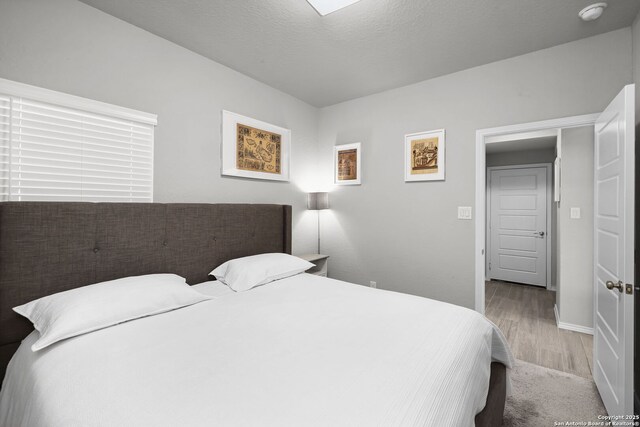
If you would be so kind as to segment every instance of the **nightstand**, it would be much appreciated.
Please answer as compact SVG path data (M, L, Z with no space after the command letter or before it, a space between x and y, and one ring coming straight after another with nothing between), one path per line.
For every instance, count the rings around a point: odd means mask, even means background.
M305 272L311 274L320 276L327 277L328 267L328 260L329 256L320 254L307 254L303 255L299 255L298 257L303 259L316 265Z

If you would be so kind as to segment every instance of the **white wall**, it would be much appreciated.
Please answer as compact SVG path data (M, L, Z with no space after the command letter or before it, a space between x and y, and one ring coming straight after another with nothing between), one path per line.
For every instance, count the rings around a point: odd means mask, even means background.
M158 114L158 125L156 129L154 189L156 202L237 202L293 204L294 213L293 252L316 252L316 215L305 210L305 193L313 180L316 163L318 109L310 105L127 23L74 0L1 0L0 5L0 77ZM292 129L291 183L284 183L220 177L220 121L223 108Z
M562 130L561 169L561 200L557 209L559 235L558 250L559 279L556 298L560 322L587 328L593 328L593 234L594 220L593 216L594 194L594 133L593 126ZM570 212L573 206L581 209L581 219L571 219Z
M624 85L632 81L631 29L628 28L433 79L409 86L323 108L320 114L319 154L324 182L331 183L332 147L337 144L362 141L362 186L337 187L331 195L332 208L323 218L326 225L322 230L323 251L331 255L329 274L333 277L363 284L376 279L378 287L430 297L470 307L474 307L474 221L456 220L457 206L473 206L475 194L475 130L485 128L597 112L601 111ZM446 182L403 183L403 138L406 133L446 128Z
M636 17L632 26L632 47L633 55L632 53L633 61L633 81L636 86L636 123L640 123L640 12Z

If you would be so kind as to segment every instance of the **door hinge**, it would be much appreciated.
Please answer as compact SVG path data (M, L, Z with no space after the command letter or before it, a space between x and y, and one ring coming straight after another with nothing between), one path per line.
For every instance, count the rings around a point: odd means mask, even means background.
M491 262L489 262L489 270L491 270Z
M626 284L625 286L625 290L626 294L632 295L633 293L633 285L631 284Z

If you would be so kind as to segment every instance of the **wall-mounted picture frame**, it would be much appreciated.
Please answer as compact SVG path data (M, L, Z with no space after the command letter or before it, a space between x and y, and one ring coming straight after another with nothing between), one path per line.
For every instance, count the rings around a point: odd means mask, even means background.
M405 135L405 182L445 180L445 129L441 129L431 131L415 133Z
M291 130L284 128L228 111L224 110L222 116L221 175L267 180L289 181L289 170Z
M334 147L334 184L339 185L361 185L361 142L348 144L340 145Z

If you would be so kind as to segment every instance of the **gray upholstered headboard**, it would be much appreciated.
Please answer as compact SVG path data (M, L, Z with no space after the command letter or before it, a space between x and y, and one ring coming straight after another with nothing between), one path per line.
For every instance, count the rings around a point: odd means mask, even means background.
M13 312L13 307L50 294L94 283L122 277L155 273L175 273L186 278L190 284L206 281L211 270L225 261L238 257L269 252L291 253L291 205L219 204L97 203L49 202L2 202L0 206L0 382L4 375L7 364L22 340L33 330L30 322Z

